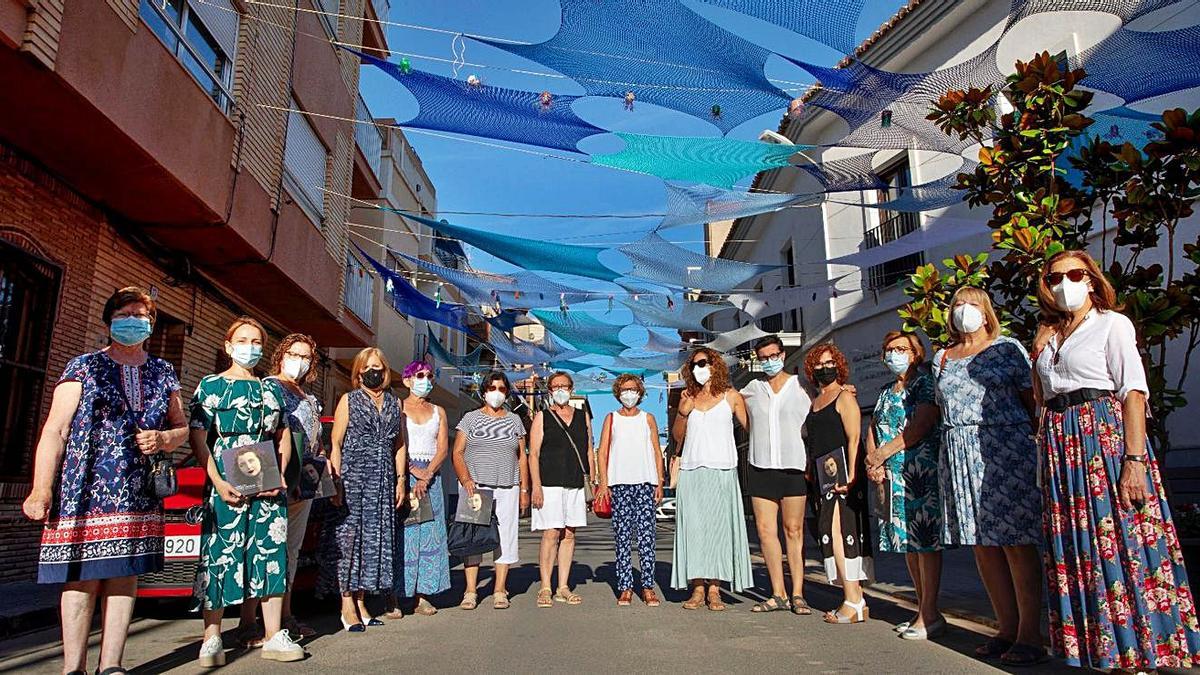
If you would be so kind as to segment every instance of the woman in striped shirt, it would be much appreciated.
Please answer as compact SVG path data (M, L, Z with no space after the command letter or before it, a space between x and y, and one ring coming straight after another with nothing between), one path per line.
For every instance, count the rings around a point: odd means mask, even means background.
M495 371L484 377L481 386L485 405L464 415L458 424L453 453L453 462L459 481L459 499L469 498L478 490L493 493L493 506L500 529L500 546L494 554L495 576L493 603L495 609L507 609L509 605L506 583L509 566L519 562L517 541L519 515L529 504L529 474L525 446L525 428L518 416L503 407L511 387L503 372ZM482 556L470 556L464 562L466 591L460 607L470 610L476 608L478 577Z

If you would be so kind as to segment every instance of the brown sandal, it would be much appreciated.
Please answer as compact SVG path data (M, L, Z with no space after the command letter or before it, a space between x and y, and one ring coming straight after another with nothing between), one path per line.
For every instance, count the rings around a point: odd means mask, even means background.
M695 593L686 601L682 603L682 608L689 610L696 610L704 606L705 602L705 598L703 592L699 593Z
M645 604L650 607L657 607L661 604L653 589L644 589L641 596Z
M708 609L711 611L723 611L726 609L726 605L722 601L719 589L716 593L709 593L707 599Z
M414 614L426 616L433 616L439 611L429 601L424 598L420 598L414 608Z
M552 595L551 589L547 587L543 587L538 592L536 598L536 604L538 608L549 608L553 606Z
M580 605L583 600L581 596L572 592L569 587L563 586L558 588L554 595L553 600L556 602L563 602L569 605Z
M630 606L631 604L633 594L631 590L623 590L619 595L617 602L618 606Z

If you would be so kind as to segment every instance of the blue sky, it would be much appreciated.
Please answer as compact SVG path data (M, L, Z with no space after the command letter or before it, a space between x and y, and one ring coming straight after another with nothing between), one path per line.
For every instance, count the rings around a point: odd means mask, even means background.
M479 228L500 228L516 236L582 243L622 243L638 239L657 223L658 218L630 219L507 218L448 213L458 212L544 213L597 215L662 213L665 205L664 184L659 178L540 156L537 148L487 141L488 145L413 133L408 134L437 190L440 216L462 225ZM533 43L547 40L558 30L559 12L558 0L392 0L389 21L435 30L387 26L387 38L396 62L404 53L415 68L451 76L453 31ZM607 130L683 136L716 136L720 133L710 122L641 102L629 113L615 100L596 97L577 101L573 110L589 122ZM728 30L775 53L821 64L835 64L841 53L778 27L690 0L683 3ZM486 45L468 39L464 56L467 62L491 67L466 66L459 70L460 79L476 73L486 84L562 94L583 94L578 85L568 80L516 73L504 68L542 70L546 68ZM360 91L374 115L404 121L416 113L416 102L396 81L374 68L363 68ZM856 43L866 38L902 5L904 0L868 0L857 28ZM776 129L783 108L742 124L728 135L733 138L754 139L764 129ZM775 56L765 66L768 79L810 82L808 74ZM699 227L670 229L670 239L699 251L703 234ZM477 250L470 250L472 265L479 270L509 272L513 267ZM613 136L586 138L580 146L589 151L610 151L620 148ZM595 395L590 398L598 420L617 405L611 395ZM662 424L667 423L657 390L650 390L646 403ZM628 323L630 317L618 310L604 320ZM653 377L648 384L662 383Z

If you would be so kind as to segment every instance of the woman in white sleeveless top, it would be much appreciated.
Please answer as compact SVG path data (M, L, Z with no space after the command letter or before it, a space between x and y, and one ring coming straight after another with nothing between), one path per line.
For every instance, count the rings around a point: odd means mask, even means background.
M611 492L613 509L612 522L616 552L615 564L619 606L628 606L631 602L634 585L631 548L636 537L641 567L640 595L647 606L656 607L660 604L654 590L655 568L655 532L656 508L663 498L663 467L655 417L637 408L645 394L644 383L636 375L622 374L614 381L613 394L623 404L620 410L609 414L604 421L599 449L600 494Z
M676 498L676 529L674 543L672 586L679 589L691 586L692 596L683 603L684 609L699 609L706 601L711 611L725 610L720 593L721 581L729 581L733 591L739 592L753 584L742 499L737 473L738 460L734 436L734 417L746 429L748 419L742 394L731 388L727 366L717 352L707 348L698 348L691 353L682 373L686 388L681 397L672 431L677 442L683 441Z

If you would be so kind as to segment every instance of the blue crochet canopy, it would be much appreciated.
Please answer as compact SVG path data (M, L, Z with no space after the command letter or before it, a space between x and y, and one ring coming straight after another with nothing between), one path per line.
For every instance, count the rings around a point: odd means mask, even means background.
M668 180L686 181L728 188L743 178L768 169L789 166L792 155L812 147L782 145L722 138L658 136L627 133L616 133L625 143L625 148L614 153L593 155L591 160L593 164L653 175Z
M650 281L666 286L681 288L692 288L713 291L729 291L766 272L778 269L779 265L754 264L707 256L684 248L666 240L656 233L652 232L636 242L618 248L634 264L627 276Z
M592 354L615 356L623 352L628 347L617 338L622 326L601 321L587 310L570 310L566 311L540 310L535 309L530 312L549 331L558 338L568 343L577 350Z

